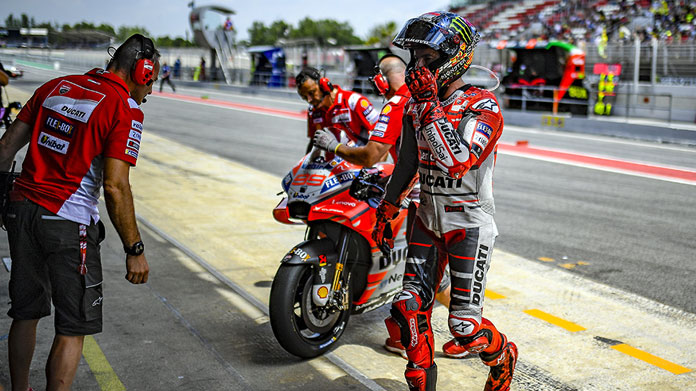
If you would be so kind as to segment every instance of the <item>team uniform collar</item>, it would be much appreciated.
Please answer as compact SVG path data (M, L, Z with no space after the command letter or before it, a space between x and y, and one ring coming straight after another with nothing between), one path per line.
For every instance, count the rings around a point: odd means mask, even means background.
M407 85L405 84L404 84L396 91L394 95L396 96L397 95L405 97L410 97L411 95Z
M337 92L334 101L331 106L327 109L326 108L326 112L328 112L335 108L337 105L343 102L343 97L342 95L345 91L341 89L339 85L335 84L333 85L337 90Z
M106 79L120 86L124 89L126 93L130 95L130 91L125 81L120 77L112 73L101 68L94 68L86 73L86 75L91 76L102 78Z

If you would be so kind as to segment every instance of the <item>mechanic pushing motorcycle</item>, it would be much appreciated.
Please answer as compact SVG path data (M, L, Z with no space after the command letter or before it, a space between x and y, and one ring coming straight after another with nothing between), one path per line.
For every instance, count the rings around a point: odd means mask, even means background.
M302 98L310 104L308 111L308 135L310 141L307 147L307 153L313 148L315 133L320 131L333 134L335 139L339 139L341 131L345 132L346 136L356 144L365 145L368 141L370 132L376 124L379 114L367 98L358 93L341 89L339 85L333 85L328 78L322 76L316 68L306 67L299 72L295 79L298 93ZM335 153L338 144L330 152Z
M386 227L397 213L414 177L418 174L421 185L421 201L409 242L409 258L418 245L417 236L428 236L438 249L438 261L429 260L423 263L407 262L404 277L403 290L392 302L391 316L384 321L392 339L400 336L409 360L404 374L411 391L431 391L436 389L437 368L434 362L433 333L430 320L436 287L449 261L452 289L448 323L450 331L461 346L471 353L477 353L490 370L484 391L504 391L509 389L517 359L517 347L487 319L482 317L482 311L486 280L497 230L493 217L494 209L492 179L497 143L503 129L503 119L494 94L466 84L460 79L470 66L479 36L475 28L465 19L453 13L430 12L408 21L393 42L395 46L410 50L411 56L406 82L412 96L405 112L399 157L384 198L379 207L373 237L378 244L389 246L392 240Z

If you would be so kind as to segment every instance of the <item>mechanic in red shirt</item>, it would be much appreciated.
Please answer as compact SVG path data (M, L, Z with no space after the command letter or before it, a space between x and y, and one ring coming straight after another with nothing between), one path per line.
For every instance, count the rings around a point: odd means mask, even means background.
M336 139L340 138L341 130L345 133L349 140L358 145L365 145L368 141L370 132L376 124L379 114L367 98L356 92L343 90L337 85L333 85L327 78L323 77L317 69L310 67L306 67L299 72L295 79L299 95L310 104L308 111L308 135L310 142L307 148L307 153L311 150L314 144L313 140L317 131L323 129L328 131L334 135Z
M83 75L71 75L52 80L39 87L0 141L0 170L7 171L19 149L29 144L20 175L10 195L10 203L4 216L13 263L9 286L11 305L8 315L13 319L9 334L9 359L12 390L28 390L30 367L36 340L36 328L40 318L50 315L52 301L55 308L55 338L46 364L47 390L70 390L81 356L84 336L102 332L102 272L99 246L105 231L97 208L100 188L103 184L108 214L124 246L128 282L135 284L147 283L149 268L136 222L128 172L137 162L142 132L143 114L139 106L150 92L159 72L159 54L150 38L135 33L115 51L106 71L94 69Z
M320 128L315 132L313 141L315 146L331 152L335 151L337 155L352 163L367 167L371 167L378 162L386 160L387 151L391 156L394 163L397 159L397 151L396 146L401 134L401 124L404 107L410 96L408 89L405 83L405 63L397 55L389 54L380 59L376 68L376 74L372 79L374 86L388 101L382 109L377 122L370 134L367 144L360 146L349 146L339 142L332 132Z

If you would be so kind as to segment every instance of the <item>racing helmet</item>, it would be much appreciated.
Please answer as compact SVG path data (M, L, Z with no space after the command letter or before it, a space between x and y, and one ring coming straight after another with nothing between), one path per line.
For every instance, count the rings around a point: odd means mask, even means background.
M440 57L427 66L437 80L438 88L442 89L463 76L470 66L473 59L474 49L479 40L480 36L474 26L466 19L454 13L448 12L430 12L407 21L399 34L394 38L393 43L396 47L409 50L412 58L409 68L415 64L413 50L419 46L426 46L439 52Z

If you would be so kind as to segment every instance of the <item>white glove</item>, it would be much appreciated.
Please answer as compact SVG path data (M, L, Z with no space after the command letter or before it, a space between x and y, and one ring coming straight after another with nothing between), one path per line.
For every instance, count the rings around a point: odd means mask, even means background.
M313 138L313 142L316 147L323 149L327 151L335 153L337 148L340 144L336 138L333 133L326 129L318 129L315 133Z

